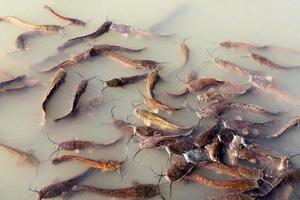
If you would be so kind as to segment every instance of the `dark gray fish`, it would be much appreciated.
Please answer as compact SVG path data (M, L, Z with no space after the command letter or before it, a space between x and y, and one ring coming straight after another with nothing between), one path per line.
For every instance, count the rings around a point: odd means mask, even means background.
M76 44L83 42L85 40L90 39L94 39L106 33L110 30L110 27L112 23L111 21L105 21L95 32L82 36L81 36L74 38L70 39L61 45L56 49L59 51L63 51L68 48L75 45Z

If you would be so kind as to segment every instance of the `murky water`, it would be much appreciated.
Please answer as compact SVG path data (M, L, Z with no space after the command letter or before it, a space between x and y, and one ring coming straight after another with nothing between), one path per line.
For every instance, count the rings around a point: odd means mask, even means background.
M123 23L164 34L174 33L172 40L166 39L125 37L117 33L110 33L90 42L94 44L106 43L135 48L147 47L146 51L128 56L140 59L150 59L167 62L167 67L162 70L160 74L166 81L158 84L157 91L165 90L179 92L183 86L176 80L174 71L179 68L180 58L176 42L188 37L187 43L191 52L189 66L201 76L209 76L244 84L246 80L241 79L235 75L221 71L211 63L207 63L211 58L205 50L215 48L214 43L226 40L242 41L257 44L269 44L292 48L300 51L297 43L300 39L299 16L299 2L294 0L287 1L281 0L274 1L242 0L220 1L216 0L196 1L143 1L139 0L123 1L114 0L108 1L51 1L42 0L38 1L0 0L0 15L12 15L37 24L61 24L61 22L47 12L43 7L46 3L64 15L78 18L89 22L86 27L67 26L64 37L60 34L50 34L30 40L27 51L19 53L6 54L14 50L14 39L25 30L12 24L0 23L0 68L14 75L26 74L39 80L41 84L27 90L1 95L0 100L0 139L1 143L27 151L32 150L42 163L36 168L29 166L20 166L14 156L4 151L0 153L0 192L0 199L20 199L29 200L37 198L28 190L29 186L38 189L57 181L69 178L85 170L83 166L74 162L53 166L49 158L50 154L56 146L48 141L47 134L56 142L78 138L84 140L93 140L101 143L109 141L123 134L111 126L110 108L117 104L116 117L124 119L132 113L131 100L143 100L136 88L144 88L144 82L122 89L107 89L103 104L96 109L84 115L58 123L51 123L41 127L42 117L41 103L52 73L37 73L33 68L45 66L35 65L44 59L57 53L56 47L69 38L94 31L107 17L117 23ZM87 179L85 183L105 188L116 188L130 185L132 181L145 183L157 181L152 172L151 167L157 171L167 168L167 153L159 150L145 150L133 161L127 162L124 169L125 175L122 179L118 173L99 173ZM104 80L120 76L134 75L138 72L103 58L99 58L72 67L72 71L81 72L86 78L97 74ZM49 106L49 118L53 119L64 115L70 109L74 86L82 79L74 73L69 73L65 83L53 97ZM219 196L227 192L192 184L174 183L173 188L173 199L205 199L209 197ZM127 151L125 141L111 147L99 150L89 150L80 152L83 156L98 159L112 159L121 160L128 156L130 159L137 150L137 145L131 143ZM288 105L284 102L257 92L253 95L241 98L242 102L253 103L275 111L285 110L285 116L294 115L300 112L299 106ZM264 69L270 73L281 88L300 98L300 92L298 83L300 71L281 72ZM299 129L277 140L266 142L268 146L286 154L300 153L300 143ZM233 61L249 69L260 70L249 58L245 58L246 51L231 52L218 49L213 55ZM265 55L277 62L290 66L300 64L300 55L279 51L275 51ZM191 125L197 123L195 115L187 111L180 111L171 119L182 125ZM99 81L92 80L82 100L86 100L99 95L102 85ZM66 51L67 55L77 53L89 48L88 44L81 44ZM107 199L101 196L82 194L76 195L71 199ZM174 105L181 105L183 100L172 100L161 96L160 99ZM64 56L48 61L47 65L54 65L59 61L63 60ZM167 197L169 193L167 185L163 185L162 194ZM294 164L299 167L300 163L295 157ZM180 70L179 74L183 76L187 70Z

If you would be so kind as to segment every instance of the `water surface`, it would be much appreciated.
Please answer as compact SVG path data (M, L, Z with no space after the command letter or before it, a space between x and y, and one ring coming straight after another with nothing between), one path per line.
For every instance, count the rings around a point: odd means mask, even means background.
M168 90L174 92L180 91L183 85L176 80L174 71L179 68L180 58L176 42L189 38L186 42L190 49L191 54L188 66L198 72L199 76L210 76L243 84L246 81L233 74L223 72L211 63L205 62L212 59L205 50L215 48L214 43L226 40L240 41L263 45L269 44L291 48L299 51L298 42L300 38L299 17L299 2L294 0L287 1L281 0L274 1L268 0L238 0L222 1L214 0L194 1L167 0L143 1L139 0L123 1L114 0L108 1L91 0L87 1L63 1L29 0L25 2L18 0L0 0L0 15L12 15L37 24L63 24L42 7L47 4L66 16L75 17L89 22L86 27L67 26L64 34L50 34L30 40L27 51L11 54L6 53L13 51L15 38L25 30L12 24L0 23L0 68L14 75L26 74L39 80L40 84L34 88L10 94L1 95L0 142L26 151L32 150L41 161L37 169L29 166L20 166L15 158L6 152L0 152L0 179L0 198L14 200L20 199L29 200L36 198L28 189L29 186L39 189L45 186L71 177L85 170L83 166L74 162L53 166L48 156L56 146L48 141L47 134L57 142L76 138L84 140L93 140L99 142L106 142L123 134L110 126L111 119L109 113L112 106L117 105L116 117L124 119L132 113L131 100L142 100L142 96L137 91L136 87L144 89L144 82L122 89L108 89L102 105L88 114L60 123L52 123L42 126L42 114L41 105L48 83L53 73L38 73L34 70L42 60L57 53L56 47L68 39L94 31L108 18L117 23L129 24L143 29L165 34L174 33L173 37L168 39L125 37L117 33L110 33L90 42L94 44L109 43L134 48L148 47L146 51L128 56L140 59L151 59L168 63L160 74L166 81L158 84L157 91ZM98 173L84 182L104 188L115 188L128 186L134 181L145 183L157 181L150 168L160 171L162 167L167 168L167 153L159 150L145 150L133 161L128 162L125 167L125 175L122 180L118 173ZM120 76L136 75L138 72L103 58L98 58L73 67L72 71L81 72L86 78L97 74L104 80ZM73 87L82 79L74 73L69 73L65 83L53 97L49 106L50 120L62 116L69 111L72 99ZM173 188L173 199L204 199L225 194L226 192L192 184L174 183ZM82 156L96 159L105 158L121 160L129 155L130 159L137 149L137 145L131 143L128 150L124 141L107 149L81 151ZM299 114L299 106L293 106L261 93L241 98L242 102L253 103L274 111L286 111L286 116ZM281 88L300 98L298 79L300 71L281 72L264 69L270 73ZM294 154L300 151L298 129L277 140L270 142L261 141L268 146L286 154ZM250 69L259 70L263 69L244 57L248 51L231 52L218 49L214 55L237 63ZM271 52L265 55L277 62L287 65L299 65L300 61L299 54L281 52ZM197 123L197 117L187 111L180 111L171 120L183 125L191 125ZM92 80L83 99L88 99L100 94L102 86L100 82ZM72 55L89 48L89 44L81 44L66 51L66 55ZM106 197L84 194L76 195L71 199L107 199ZM183 100L173 100L160 97L160 99L175 105L181 105ZM50 60L48 64L53 65L65 58L61 56L56 59ZM168 198L168 186L162 187L162 194ZM183 76L187 70L180 70L179 74ZM299 161L295 158L293 163L300 165Z

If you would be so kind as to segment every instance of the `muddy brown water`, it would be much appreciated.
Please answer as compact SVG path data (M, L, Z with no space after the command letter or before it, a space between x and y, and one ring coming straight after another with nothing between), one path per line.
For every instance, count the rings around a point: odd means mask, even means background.
M57 123L52 123L42 126L42 113L41 104L48 82L53 73L37 73L34 69L54 65L65 58L64 54L43 65L36 65L44 59L57 53L56 47L68 39L92 32L98 28L107 17L117 23L122 23L163 34L175 33L172 39L140 38L130 35L126 37L118 33L110 33L90 42L94 44L108 43L133 48L148 47L144 52L133 54L123 54L138 59L150 59L158 61L167 62L166 67L159 73L167 80L157 85L157 91L167 90L173 92L180 92L183 85L176 80L174 71L180 68L180 58L178 49L174 41L180 41L188 37L186 43L190 49L190 58L188 65L201 76L208 76L240 83L247 81L234 74L223 72L213 64L204 62L211 60L205 49L215 49L215 43L227 40L234 40L261 45L270 44L300 50L298 45L300 28L297 20L300 16L299 10L300 2L279 0L275 2L270 0L260 1L233 0L221 2L216 0L195 1L168 0L163 2L158 0L152 1L139 0L125 1L112 0L108 2L95 0L85 1L36 1L30 0L25 3L18 0L0 0L0 15L11 15L38 24L64 24L46 11L43 7L45 3L61 14L90 22L85 27L67 26L64 34L50 34L31 39L27 46L29 50L13 54L6 54L14 50L15 38L25 30L12 24L0 23L0 68L15 76L26 74L39 80L40 84L33 88L18 92L0 95L0 142L24 150L32 150L41 161L36 171L32 166L20 166L15 158L6 152L0 152L0 198L13 200L18 199L31 200L37 198L28 190L29 186L39 189L52 183L72 177L84 171L85 167L75 162L70 162L54 167L48 157L55 147L47 139L47 134L57 142L76 138L104 143L120 136L121 132L108 125L100 125L111 121L109 111L112 106L117 105L116 117L125 119L133 110L130 104L132 100L143 100L136 88L144 89L145 82L140 82L122 89L108 88L102 106L84 115ZM143 183L153 183L157 181L150 168L158 170L167 168L167 153L159 150L144 150L135 159L124 166L125 175L122 180L118 173L98 173L84 181L84 183L105 188L115 188L129 186L133 180ZM300 71L278 71L262 68L243 56L248 55L247 51L230 51L219 49L213 55L226 59L253 70L263 70L269 73L282 89L300 98L299 81ZM75 66L70 70L82 73L86 78L98 74L104 81L116 77L133 75L144 72L126 68L115 62L102 58L98 58ZM54 119L65 115L71 107L73 88L82 78L73 73L69 73L64 84L53 97L49 104L49 118ZM262 91L238 99L238 101L256 104L273 111L286 111L283 118L300 113L300 107L286 103L266 95ZM172 199L204 199L221 195L227 192L192 184L174 183ZM131 158L137 149L137 145L131 144L128 150L124 141L117 145L99 150L83 150L81 155L91 158L123 160L127 155ZM300 153L300 129L297 129L276 140L259 142L286 154ZM279 63L287 66L300 65L300 55L283 51L271 51L261 54ZM187 111L178 111L171 120L182 125L191 125L197 123L196 115ZM82 100L86 100L101 94L102 84L92 79ZM90 47L86 44L81 44L66 50L66 55L76 54ZM75 200L86 199L107 199L109 198L90 194L79 194L71 198ZM242 113L229 113L228 117L240 115L245 118L259 121L266 119L256 115L246 115ZM181 106L182 100L173 100L159 95L159 99L175 106ZM166 198L169 194L168 186L163 186L162 193ZM300 160L293 159L295 166L300 166ZM191 105L196 103L191 96L188 100ZM180 70L179 75L184 75L188 70Z

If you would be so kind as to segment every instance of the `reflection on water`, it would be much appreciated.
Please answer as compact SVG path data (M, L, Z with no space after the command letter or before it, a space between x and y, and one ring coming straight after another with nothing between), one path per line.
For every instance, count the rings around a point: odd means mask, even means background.
M50 34L30 39L27 51L9 54L6 53L14 51L14 43L16 38L24 29L8 23L0 23L0 65L1 69L15 76L25 74L39 80L39 85L25 90L1 95L0 99L1 143L26 151L32 150L41 161L36 171L34 167L19 165L15 157L4 151L0 152L1 199L35 199L34 195L28 190L28 186L39 189L55 182L67 179L84 171L86 167L74 162L69 162L56 166L52 165L48 155L55 150L55 145L48 141L47 134L56 142L73 139L90 140L100 143L107 143L123 134L111 126L110 108L116 105L115 114L117 118L125 119L134 111L130 103L134 100L143 100L136 88L144 88L144 81L124 88L108 88L105 92L107 96L101 95L102 83L95 79L91 81L80 101L84 102L94 97L103 96L103 103L97 108L74 118L56 123L49 121L46 126L42 126L43 115L41 106L48 83L53 73L38 73L34 69L52 66L68 57L90 48L89 44L83 43L67 50L61 54L57 54L56 48L68 39L95 31L107 17L117 23L122 23L163 34L175 34L169 39L151 38L147 37L137 38L131 35L125 37L118 33L110 33L88 42L92 44L108 43L133 48L148 47L145 51L135 54L123 54L132 58L154 60L167 63L167 67L159 72L165 81L159 82L156 91L170 91L176 93L182 91L183 85L175 79L175 72L180 66L180 58L176 43L188 37L186 43L190 49L190 59L188 65L202 77L209 76L238 83L245 83L246 80L231 73L225 73L210 62L211 57L206 50L215 48L218 42L228 40L241 41L261 45L273 45L287 47L298 50L297 42L300 36L297 20L290 20L299 18L299 3L295 1L241 1L233 0L224 2L216 1L141 1L71 1L26 1L26 5L17 0L0 0L1 15L11 15L38 24L64 24L44 9L45 4L53 7L57 12L88 22L86 27L66 26L64 34ZM151 167L158 172L162 167L166 169L168 165L166 152L157 150L144 150L135 159L125 164L123 179L118 173L97 173L83 182L105 188L115 188L129 186L133 181L157 183ZM282 89L300 98L298 83L299 71L278 71L260 67L244 56L249 54L248 50L229 51L219 48L214 51L213 55L233 62L252 70L263 70L268 72ZM104 81L115 77L137 75L136 70L126 68L115 62L99 57L74 66L72 70L80 73L85 77L90 77L96 74ZM73 88L82 79L74 73L68 73L65 82L54 95L48 105L49 119L54 119L65 115L69 111L73 97ZM297 114L300 106L294 106L258 91L251 95L241 97L238 101L256 104L273 111L285 111L283 118ZM117 145L97 150L84 150L79 153L86 157L96 159L108 159L122 160L128 156L131 157L138 149L138 145L131 142L127 150L125 140ZM204 199L224 194L226 192L192 184L185 184L180 182L173 185L172 199ZM299 129L276 140L259 142L286 154L299 153ZM300 61L298 54L275 50L263 55L283 65L290 66L299 65ZM184 125L196 124L197 118L187 110L177 112L172 119L176 123ZM159 96L160 100L176 106L182 105L184 98L174 100L166 96ZM107 199L106 197L84 194L75 195L72 199ZM245 118L262 121L266 119L251 115L241 115ZM168 185L163 185L162 194L168 196ZM181 68L178 73L182 78L188 71ZM300 164L296 156L293 160L296 166ZM194 98L190 97L186 100L192 105ZM59 55L43 62L43 60L54 55ZM136 120L130 117L131 121Z

